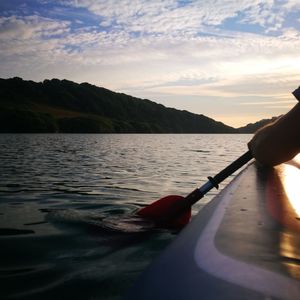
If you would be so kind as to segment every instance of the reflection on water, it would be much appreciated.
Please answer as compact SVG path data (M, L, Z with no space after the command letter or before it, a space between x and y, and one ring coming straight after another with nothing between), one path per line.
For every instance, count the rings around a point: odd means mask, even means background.
M119 299L136 277L177 234L166 230L157 231L149 230L149 225L131 217L133 212L148 203L170 194L186 195L199 185L205 182L207 176L215 174L246 151L250 135L110 135L44 134L36 135L18 134L2 134L0 138L0 275L1 284L0 298L15 297L22 299L60 299L64 298L97 299ZM212 191L208 197L194 206L194 214L218 191Z

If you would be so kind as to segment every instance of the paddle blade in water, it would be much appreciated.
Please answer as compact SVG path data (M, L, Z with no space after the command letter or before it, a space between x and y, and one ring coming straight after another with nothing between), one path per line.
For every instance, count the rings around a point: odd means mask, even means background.
M152 219L153 221L163 225L167 227L173 227L180 228L185 226L190 221L191 215L191 208L189 207L183 210L177 210L180 212L173 215L170 213L174 212L174 208L181 206L185 198L181 196L175 195L170 195L160 199L149 205L139 210L137 214L142 217Z

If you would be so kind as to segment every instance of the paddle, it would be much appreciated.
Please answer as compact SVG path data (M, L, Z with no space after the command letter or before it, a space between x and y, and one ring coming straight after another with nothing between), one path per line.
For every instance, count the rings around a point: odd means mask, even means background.
M175 195L171 195L164 197L141 209L137 213L140 217L151 219L160 226L165 227L182 227L186 225L189 221L191 217L191 206L199 200L209 191L214 187L218 189L220 183L225 179L252 159L253 157L250 151L248 151L216 175L213 177L208 177L208 181L201 187L197 188L186 197Z

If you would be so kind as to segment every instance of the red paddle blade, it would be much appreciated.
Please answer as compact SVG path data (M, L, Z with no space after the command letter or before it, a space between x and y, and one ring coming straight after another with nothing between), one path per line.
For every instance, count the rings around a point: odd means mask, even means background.
M174 217L169 218L170 214L174 209L174 207L178 206L185 198L181 196L175 195L170 195L160 199L149 205L141 209L137 213L138 215L145 218L151 219L156 222L161 223L165 226L170 227L184 227L190 221L191 215L191 208L186 209L181 212Z

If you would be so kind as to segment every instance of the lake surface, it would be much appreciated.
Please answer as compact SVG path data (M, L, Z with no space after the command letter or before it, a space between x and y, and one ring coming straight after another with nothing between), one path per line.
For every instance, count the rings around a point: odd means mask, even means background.
M0 275L1 282L0 298L37 299L120 299L137 277L149 264L176 236L177 232L164 229L150 230L149 224L136 221L133 214L136 210L166 195L176 194L185 196L198 186L206 182L206 177L214 175L246 151L251 135L220 135L198 134L181 135L163 134L134 135L118 134L1 134L0 139ZM194 214L219 191L213 190L208 195L193 207ZM232 177L221 185L222 189Z

